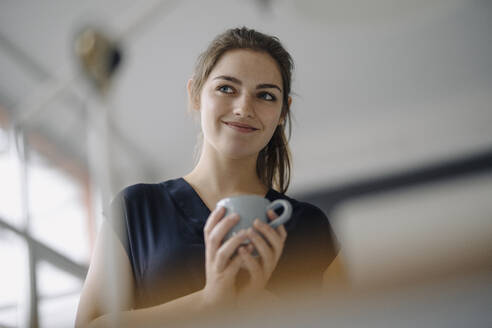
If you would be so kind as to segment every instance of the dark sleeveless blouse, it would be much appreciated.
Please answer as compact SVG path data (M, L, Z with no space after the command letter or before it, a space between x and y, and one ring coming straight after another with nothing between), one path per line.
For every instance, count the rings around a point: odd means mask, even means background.
M161 304L202 289L205 284L205 250L203 229L210 211L196 192L182 177L156 184L136 184L123 189L111 202L110 221L127 252L133 271L136 289L136 300L137 308L141 308ZM283 252L267 286L268 290L280 296L287 286L300 283L317 288L321 286L323 272L334 259L338 250L337 243L328 220L322 211L313 205L295 200L270 188L265 197L270 200L288 199L294 207L291 219L285 225L287 236Z

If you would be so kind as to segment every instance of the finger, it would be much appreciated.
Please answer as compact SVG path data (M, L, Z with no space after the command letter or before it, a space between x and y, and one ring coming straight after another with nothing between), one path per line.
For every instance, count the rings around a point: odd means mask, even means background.
M280 251L282 249L284 240L282 237L281 233L280 233L275 229L273 229L270 225L265 223L258 219L256 219L253 224L254 227L263 235L276 251Z
M284 226L285 225L281 225L279 226L275 229L280 235L283 241L284 243L287 237L287 232Z
M263 271L261 266L258 260L251 255L249 251L248 251L243 247L241 247L238 251L239 254L243 261L244 266L246 270L250 273L251 278L250 279L251 282L257 282L261 280L259 279L263 279Z
M215 257L216 265L217 270L220 272L224 270L234 253L247 238L247 233L243 230L232 237L228 240L219 248Z
M264 237L271 247L270 248L273 254L272 258L268 258L268 269L271 269L275 267L276 263L280 257L284 246L284 238L274 229L267 224L259 220L255 220L254 226Z
M236 225L239 220L239 216L237 214L233 214L228 216L223 219L218 223L217 223L208 236L205 241L208 255L212 260L215 256L213 255L216 253L228 231L235 225Z
M227 266L223 271L225 275L230 275L235 276L238 272L240 269L243 262L243 260L242 256L239 255L241 254L237 254L230 260L228 265ZM240 249L245 247L241 246Z
M204 227L204 234L205 236L209 234L212 230L213 228L225 214L225 208L223 207L218 207L214 209L214 210L209 216Z
M260 235L253 229L248 229L248 238L249 238L260 255L264 267L269 270L272 266L275 255L274 251Z

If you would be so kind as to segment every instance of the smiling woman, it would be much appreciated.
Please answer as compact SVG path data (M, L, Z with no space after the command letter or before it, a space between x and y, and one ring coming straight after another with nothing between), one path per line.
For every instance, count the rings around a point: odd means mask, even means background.
M214 309L235 309L250 301L290 294L292 286L319 290L326 269L334 260L338 250L329 221L321 210L310 204L293 199L285 195L289 184L291 159L285 129L290 120L292 59L277 38L246 28L236 28L219 35L199 58L194 73L187 85L190 106L200 117L203 142L200 157L194 169L185 176L155 184L138 184L125 188L112 202L110 214L100 233L79 305L77 326L105 326L117 317L117 326L136 326L163 325L176 319L209 313ZM292 217L288 222L275 228L260 222L224 241L226 234L240 219L235 213L225 216L225 209L215 206L220 199L241 194L258 195L272 201L283 198L292 204ZM110 287L120 292L118 308L110 310L104 306ZM117 282L103 280L108 261L116 263ZM103 251L108 244L115 251L109 255ZM278 215L270 210L267 217L272 221ZM243 245L247 238L252 244Z

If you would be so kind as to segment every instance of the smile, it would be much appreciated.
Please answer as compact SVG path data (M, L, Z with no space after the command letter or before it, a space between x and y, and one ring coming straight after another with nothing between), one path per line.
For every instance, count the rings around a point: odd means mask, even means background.
M251 133L258 130L256 128L241 124L232 122L222 122L232 129L239 132L246 133Z

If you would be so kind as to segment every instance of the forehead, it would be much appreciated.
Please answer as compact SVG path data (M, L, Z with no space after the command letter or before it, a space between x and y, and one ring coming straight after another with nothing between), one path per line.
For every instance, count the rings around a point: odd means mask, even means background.
M216 64L210 74L209 79L213 79L215 76L222 75L226 75L235 77L246 83L252 83L256 84L261 83L273 83L282 86L282 81L281 74L276 61L267 53L258 51L242 49L234 49L224 53Z

